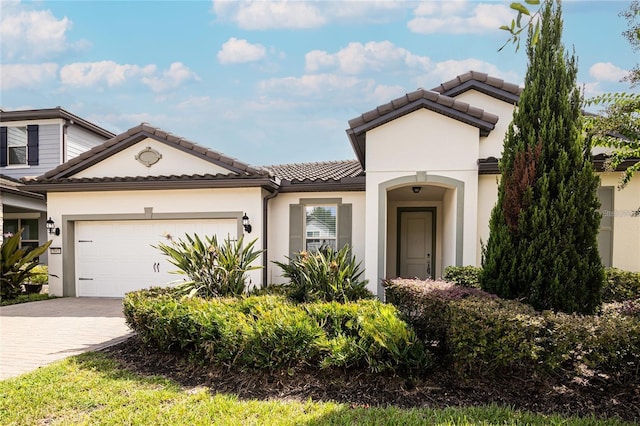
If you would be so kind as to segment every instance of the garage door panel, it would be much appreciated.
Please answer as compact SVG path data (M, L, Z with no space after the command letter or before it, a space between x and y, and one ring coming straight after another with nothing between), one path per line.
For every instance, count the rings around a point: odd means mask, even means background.
M172 220L76 222L76 294L80 296L103 297L122 297L127 292L154 286L163 286L178 280L184 280L184 276L173 273L177 268L154 246L161 242L168 243L167 235L175 239L184 238L185 233L198 235L202 238L206 236L216 235L219 241L229 238L237 238L237 222L234 218L219 220Z

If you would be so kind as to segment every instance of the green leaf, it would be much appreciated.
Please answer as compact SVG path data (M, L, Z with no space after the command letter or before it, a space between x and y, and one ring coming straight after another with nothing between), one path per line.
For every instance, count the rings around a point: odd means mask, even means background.
M511 2L510 8L528 16L530 16L530 13L528 9L522 4L517 2L513 2L512 4Z
M525 3L531 5L538 5L540 4L540 0L525 0Z

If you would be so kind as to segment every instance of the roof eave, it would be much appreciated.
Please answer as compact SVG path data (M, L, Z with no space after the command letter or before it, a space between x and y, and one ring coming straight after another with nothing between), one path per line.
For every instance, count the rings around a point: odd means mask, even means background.
M113 138L115 134L95 124L84 119L61 108L49 108L47 109L13 111L3 111L0 116L0 122L5 123L16 121L42 120L47 119L62 119L73 122L73 123L87 130L104 137L107 139Z
M357 176L359 177L345 178L338 180L327 180L288 181L282 181L279 189L279 193L306 192L349 191L365 191L366 187L366 180L365 176Z
M38 182L26 184L30 191L43 193L58 192L78 192L111 191L156 190L191 189L245 188L259 187L271 192L275 191L279 187L271 178L253 177L251 178L232 178L210 179L159 179L135 181L88 181Z

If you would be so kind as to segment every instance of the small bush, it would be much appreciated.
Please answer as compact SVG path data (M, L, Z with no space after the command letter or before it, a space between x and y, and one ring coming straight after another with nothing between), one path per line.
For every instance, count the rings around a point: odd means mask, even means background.
M417 336L436 349L437 361L461 377L498 377L504 374L544 377L548 376L604 380L619 383L637 382L640 378L640 320L634 315L636 306L619 304L618 310L610 307L601 315L584 315L555 313L547 311L541 313L520 302L503 300L475 289L459 287L446 283L393 280L385 283L387 300L397 306L402 316L416 330ZM631 315L626 313L621 306L626 306Z
M630 272L615 268L605 268L605 282L602 291L602 298L604 303L617 302L622 302L636 299L640 299L640 272Z
M131 328L136 331L142 342L161 351L185 353L194 359L229 367L267 369L289 368L307 365L321 367L365 367L372 371L425 369L429 366L430 359L423 346L408 325L399 318L394 307L374 300L342 304L335 302L323 303L295 304L280 296L254 296L235 299L227 298L210 299L177 297L155 291L142 290L126 294L124 301L125 319Z
M473 266L447 266L443 272L443 280L448 281L460 286L467 287L480 288L480 276L482 272L482 268Z
M356 262L355 256L351 255L351 251L348 245L337 251L329 247L323 248L315 252L303 251L288 259L289 263L275 262L283 271L283 276L290 279L288 295L293 300L299 302L332 301L346 302L370 298L374 295L366 288L367 280L360 279L364 271L359 270L361 263Z

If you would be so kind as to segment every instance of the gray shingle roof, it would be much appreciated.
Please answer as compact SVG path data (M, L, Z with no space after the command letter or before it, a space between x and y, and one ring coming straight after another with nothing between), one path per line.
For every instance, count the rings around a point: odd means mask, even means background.
M66 110L59 106L54 108L26 110L14 110L12 111L0 110L0 122L4 123L16 121L40 120L47 119L62 119L70 121L83 128L99 135L105 138L111 138L115 136L115 134Z

